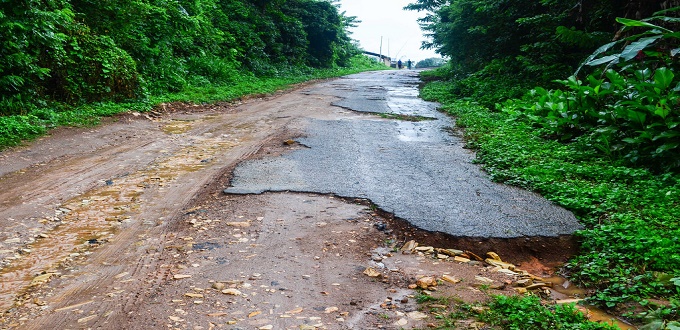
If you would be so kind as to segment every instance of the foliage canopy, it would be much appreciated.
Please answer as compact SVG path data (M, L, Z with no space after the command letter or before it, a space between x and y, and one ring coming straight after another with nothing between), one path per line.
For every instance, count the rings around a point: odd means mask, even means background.
M348 65L351 57L359 53L349 37L347 29L355 23L355 17L345 17L330 0L192 0L5 0L0 2L0 115L25 115L38 108L83 104L88 102L133 100L163 93L183 91L191 86L220 85L232 84L243 76L276 76L288 71L309 68L328 68Z

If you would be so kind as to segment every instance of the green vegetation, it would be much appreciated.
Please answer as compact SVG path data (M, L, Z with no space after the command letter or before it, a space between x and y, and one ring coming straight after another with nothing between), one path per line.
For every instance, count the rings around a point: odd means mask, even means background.
M541 304L540 300L537 296L517 297L498 296L489 304L490 310L481 314L480 319L485 322L503 329L532 330L554 329L605 330L613 330L618 328L609 325L598 323L588 321L586 317L571 304L546 306Z
M417 300L424 310L435 317L433 329L454 329L473 328L472 324L479 321L484 325L477 324L474 328L520 330L568 329L591 330L616 330L614 326L589 321L583 313L576 308L574 304L555 305L543 304L538 296L494 296L488 304L468 304L452 298L441 297L435 298L428 295L418 295Z
M18 0L0 2L0 148L13 145L42 134L49 128L61 125L84 125L96 123L99 117L129 110L147 110L161 102L206 102L234 99L250 93L268 93L287 85L307 80L341 75L377 67L374 63L363 57L349 37L347 30L356 22L354 17L345 17L329 0L241 0L227 1L205 0L121 0L103 1L81 0Z
M457 117L457 125L464 127L468 145L478 150L477 159L494 180L532 189L573 212L587 228L577 233L581 241L581 252L562 269L572 280L594 291L588 302L633 318L647 325L646 329L676 329L680 315L680 158L680 84L678 56L680 52L680 8L662 9L671 3L660 1L594 1L587 4L577 1L454 1L420 0L409 8L431 11L424 23L433 34L432 46L451 58L449 67L424 73L424 80L432 81L422 91L423 97L441 102L442 109ZM491 310L497 312L505 308L496 303ZM503 12L493 19L484 19L497 12Z

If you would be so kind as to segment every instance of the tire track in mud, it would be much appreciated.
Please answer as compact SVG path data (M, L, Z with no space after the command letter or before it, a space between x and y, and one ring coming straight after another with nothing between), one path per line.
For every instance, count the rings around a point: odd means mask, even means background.
M64 328L79 326L108 326L153 295L153 288L170 280L177 270L161 261L165 247L180 241L170 229L185 207L204 186L240 162L257 154L263 146L277 139L279 135L296 125L307 109L295 95L284 96L279 108L256 104L239 113L205 115L185 121L171 121L165 141L147 141L114 147L99 155L81 155L65 161L50 163L35 170L49 168L46 181L36 184L27 179L24 187L35 187L23 197L39 201L46 210L62 197L49 194L50 190L74 191L73 196L55 208L61 220L55 227L40 227L42 237L34 241L21 242L17 248L29 248L30 252L12 261L9 266L1 269L0 306L2 310L31 316L18 319L9 317L0 319L0 325L22 325L25 329ZM132 167L125 160L140 152L155 153L153 161ZM2 186L15 175L35 176L33 167L2 178ZM3 210L3 216L17 210L15 205ZM29 214L34 219L46 217L45 213ZM105 180L105 186L96 185Z

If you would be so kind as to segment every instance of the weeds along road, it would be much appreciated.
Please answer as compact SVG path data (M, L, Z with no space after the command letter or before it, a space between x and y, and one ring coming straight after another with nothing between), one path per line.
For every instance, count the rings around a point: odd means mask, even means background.
M368 312L385 299L386 289L391 297L406 296L407 271L395 266L391 280L368 281L360 275L368 260L366 254L386 240L373 224L385 221L365 207L329 195L370 199L379 207L422 228L459 236L501 239L542 235L561 240L579 227L572 215L527 192L490 183L474 164L459 139L441 130L453 123L416 97L417 76L411 71L386 71L350 76L235 105L164 105L152 114L124 114L94 128L60 129L25 146L0 153L0 327L5 328L40 329L95 328L113 329L210 328L283 328L303 325L333 328L369 328L375 321ZM366 111L434 118L415 122L381 118Z

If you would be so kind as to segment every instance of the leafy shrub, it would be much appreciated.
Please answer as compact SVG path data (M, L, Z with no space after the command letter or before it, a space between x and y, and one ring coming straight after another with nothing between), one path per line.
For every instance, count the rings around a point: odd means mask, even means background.
M555 305L542 305L540 299L535 296L520 297L516 296L496 296L493 301L489 304L490 310L481 315L480 319L492 325L499 326L503 329L532 330L557 329L602 330L614 330L618 327L600 323L591 322L579 311L575 308L573 304Z
M530 120L548 136L569 142L579 137L588 146L611 158L624 158L630 164L648 167L657 170L680 170L680 159L677 152L680 142L680 79L675 73L680 66L673 59L680 49L670 49L669 45L678 44L680 39L675 32L644 21L618 19L627 27L642 27L650 30L625 39L629 44L620 52L609 55L605 53L619 42L610 43L597 50L583 65L606 65L605 71L592 73L583 81L574 76L558 81L564 89L547 90L539 87L530 91L522 101L507 101L501 108L515 117ZM675 21L674 17L656 16L648 20ZM613 69L617 64L621 66L619 70Z

